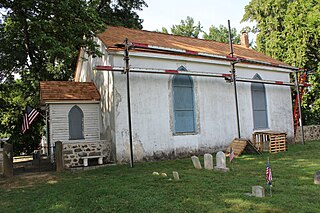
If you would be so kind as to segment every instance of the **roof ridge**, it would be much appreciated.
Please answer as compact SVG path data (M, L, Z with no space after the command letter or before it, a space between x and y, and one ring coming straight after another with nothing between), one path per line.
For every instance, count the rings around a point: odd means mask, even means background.
M214 40L207 39L201 38L197 38L186 36L180 35L176 35L168 33L169 34L161 32L153 31L148 30L140 29L129 28L121 26L113 26L109 25L107 28L107 30L109 26L117 28L121 28L134 31L143 31L149 33L165 35L165 36L180 37L188 39L199 40L212 43L213 42L226 45L229 45L229 43L222 42ZM246 48L240 44L232 44L235 45L240 46Z

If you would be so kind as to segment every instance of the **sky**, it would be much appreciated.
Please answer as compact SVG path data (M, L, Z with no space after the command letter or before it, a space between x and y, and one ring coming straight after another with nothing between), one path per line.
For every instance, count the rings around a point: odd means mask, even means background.
M217 27L220 25L228 26L228 20L230 20L231 26L232 28L236 28L239 33L242 28L246 26L252 26L255 24L250 22L240 23L244 13L245 6L249 4L250 0L144 0L149 6L138 12L139 17L144 20L142 29L152 31L159 29L161 31L162 27L166 27L169 31L173 24L180 24L180 20L185 20L188 16L192 17L196 23L200 22L205 32L209 32L209 27L213 25Z

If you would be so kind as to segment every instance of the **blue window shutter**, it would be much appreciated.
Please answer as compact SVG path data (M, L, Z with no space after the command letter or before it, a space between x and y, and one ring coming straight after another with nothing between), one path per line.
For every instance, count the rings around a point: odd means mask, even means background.
M77 106L73 106L69 112L68 118L69 120L69 139L73 140L76 139L84 139L83 132L83 113L81 109Z
M174 129L175 133L190 133L195 132L195 119L194 102L194 98L193 83L191 77L187 76L178 75L173 78L173 100L174 122Z
M251 87L253 109L254 129L259 129L268 128L267 106L266 100L266 96L264 84L260 83L253 83L252 82ZM261 80L261 77L257 74L256 74L253 79L257 79Z

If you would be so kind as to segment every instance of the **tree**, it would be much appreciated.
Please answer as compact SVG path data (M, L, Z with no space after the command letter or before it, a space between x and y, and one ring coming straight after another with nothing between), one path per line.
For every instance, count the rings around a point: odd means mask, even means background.
M157 29L154 31L166 34L169 34L168 30L164 27L162 27L161 31Z
M171 30L171 34L176 35L184 36L189 37L198 38L200 32L202 32L202 27L199 21L197 25L195 25L194 20L194 19L188 16L187 16L186 20L181 20L180 24L176 25L172 25ZM164 33L168 34L168 30L164 27L162 27L162 33Z
M44 122L41 118L32 124L31 129L24 134L21 133L21 127L24 110L26 106L26 102L32 105L37 105L36 100L30 96L26 99L23 91L28 91L28 85L19 80L8 79L5 83L0 84L0 106L1 104L0 113L0 138L5 138L9 137L9 142L14 143L14 153L18 154L22 152L29 154L34 150L38 148L38 145L40 141ZM32 95L31 93L26 95Z
M320 2L312 0L293 0L289 1L279 0L252 0L245 8L245 13L243 17L243 21L256 21L257 36L256 39L257 50L262 52L272 57L283 61L291 65L315 71L309 79L312 85L309 89L303 100L303 106L306 124L320 124L320 96L319 92L320 86L320 49L318 48L320 44L320 19L318 18L320 14Z
M3 0L0 4L0 81L1 90L0 103L6 103L0 107L0 121L1 119L0 131L3 136L10 137L9 142L19 143L23 137L40 135L41 126L32 128L26 136L19 133L21 126L21 120L26 104L36 107L39 103L39 81L44 80L68 80L72 79L76 64L78 52L82 47L89 55L96 56L100 56L101 52L97 49L97 45L93 38L100 32L106 29L108 24L137 28L141 28L142 21L135 11L140 10L143 6L147 6L143 0L93 0L89 1L85 0L63 0L59 1L49 0ZM18 81L14 81L11 76L15 73L19 74L22 79Z
M95 0L97 3L97 10L99 15L107 24L115 26L122 26L130 28L141 29L142 29L142 24L143 20L141 20L136 12L136 10L141 10L144 6L148 7L144 0L118 0L114 1L108 0Z
M207 40L212 40L225 43L229 43L229 32L228 28L222 25L218 26L220 27L211 26L209 29L209 33L208 34L204 32L203 38ZM237 32L236 28L232 28L231 31L231 35L233 39L232 38L234 44L239 44L240 42L240 34L237 34Z
M186 20L181 20L180 24L178 25L172 25L171 30L171 34L175 35L179 35L189 37L198 38L200 33L202 32L204 33L203 38L207 40L214 40L220 42L228 43L229 41L229 37L228 28L222 25L218 27L212 26L209 28L209 32L208 34L201 29L203 28L200 23L199 21L197 25L195 25L194 20L194 19L188 16ZM231 34L233 39L233 43L238 44L240 43L240 34L237 34L237 30L234 28L231 29ZM155 31L163 33L168 34L169 34L169 31L164 27L162 27L161 31L157 30Z

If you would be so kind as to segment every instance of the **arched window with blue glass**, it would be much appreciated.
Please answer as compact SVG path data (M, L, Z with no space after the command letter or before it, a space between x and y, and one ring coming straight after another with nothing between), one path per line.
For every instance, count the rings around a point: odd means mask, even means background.
M83 119L83 112L79 106L78 108L77 104L70 109L68 116L69 122L69 139L72 140L80 139L84 139L83 128L84 130Z
M253 117L254 129L264 129L268 128L268 118L267 105L265 87L263 83L252 83L251 86L252 101L253 111ZM257 74L252 78L258 80L262 80L262 79L259 74Z
M193 81L191 77L187 75L175 75L172 80L173 96L173 101L174 123L174 133L195 133L195 118L194 95L194 88ZM182 65L178 70L187 71Z

